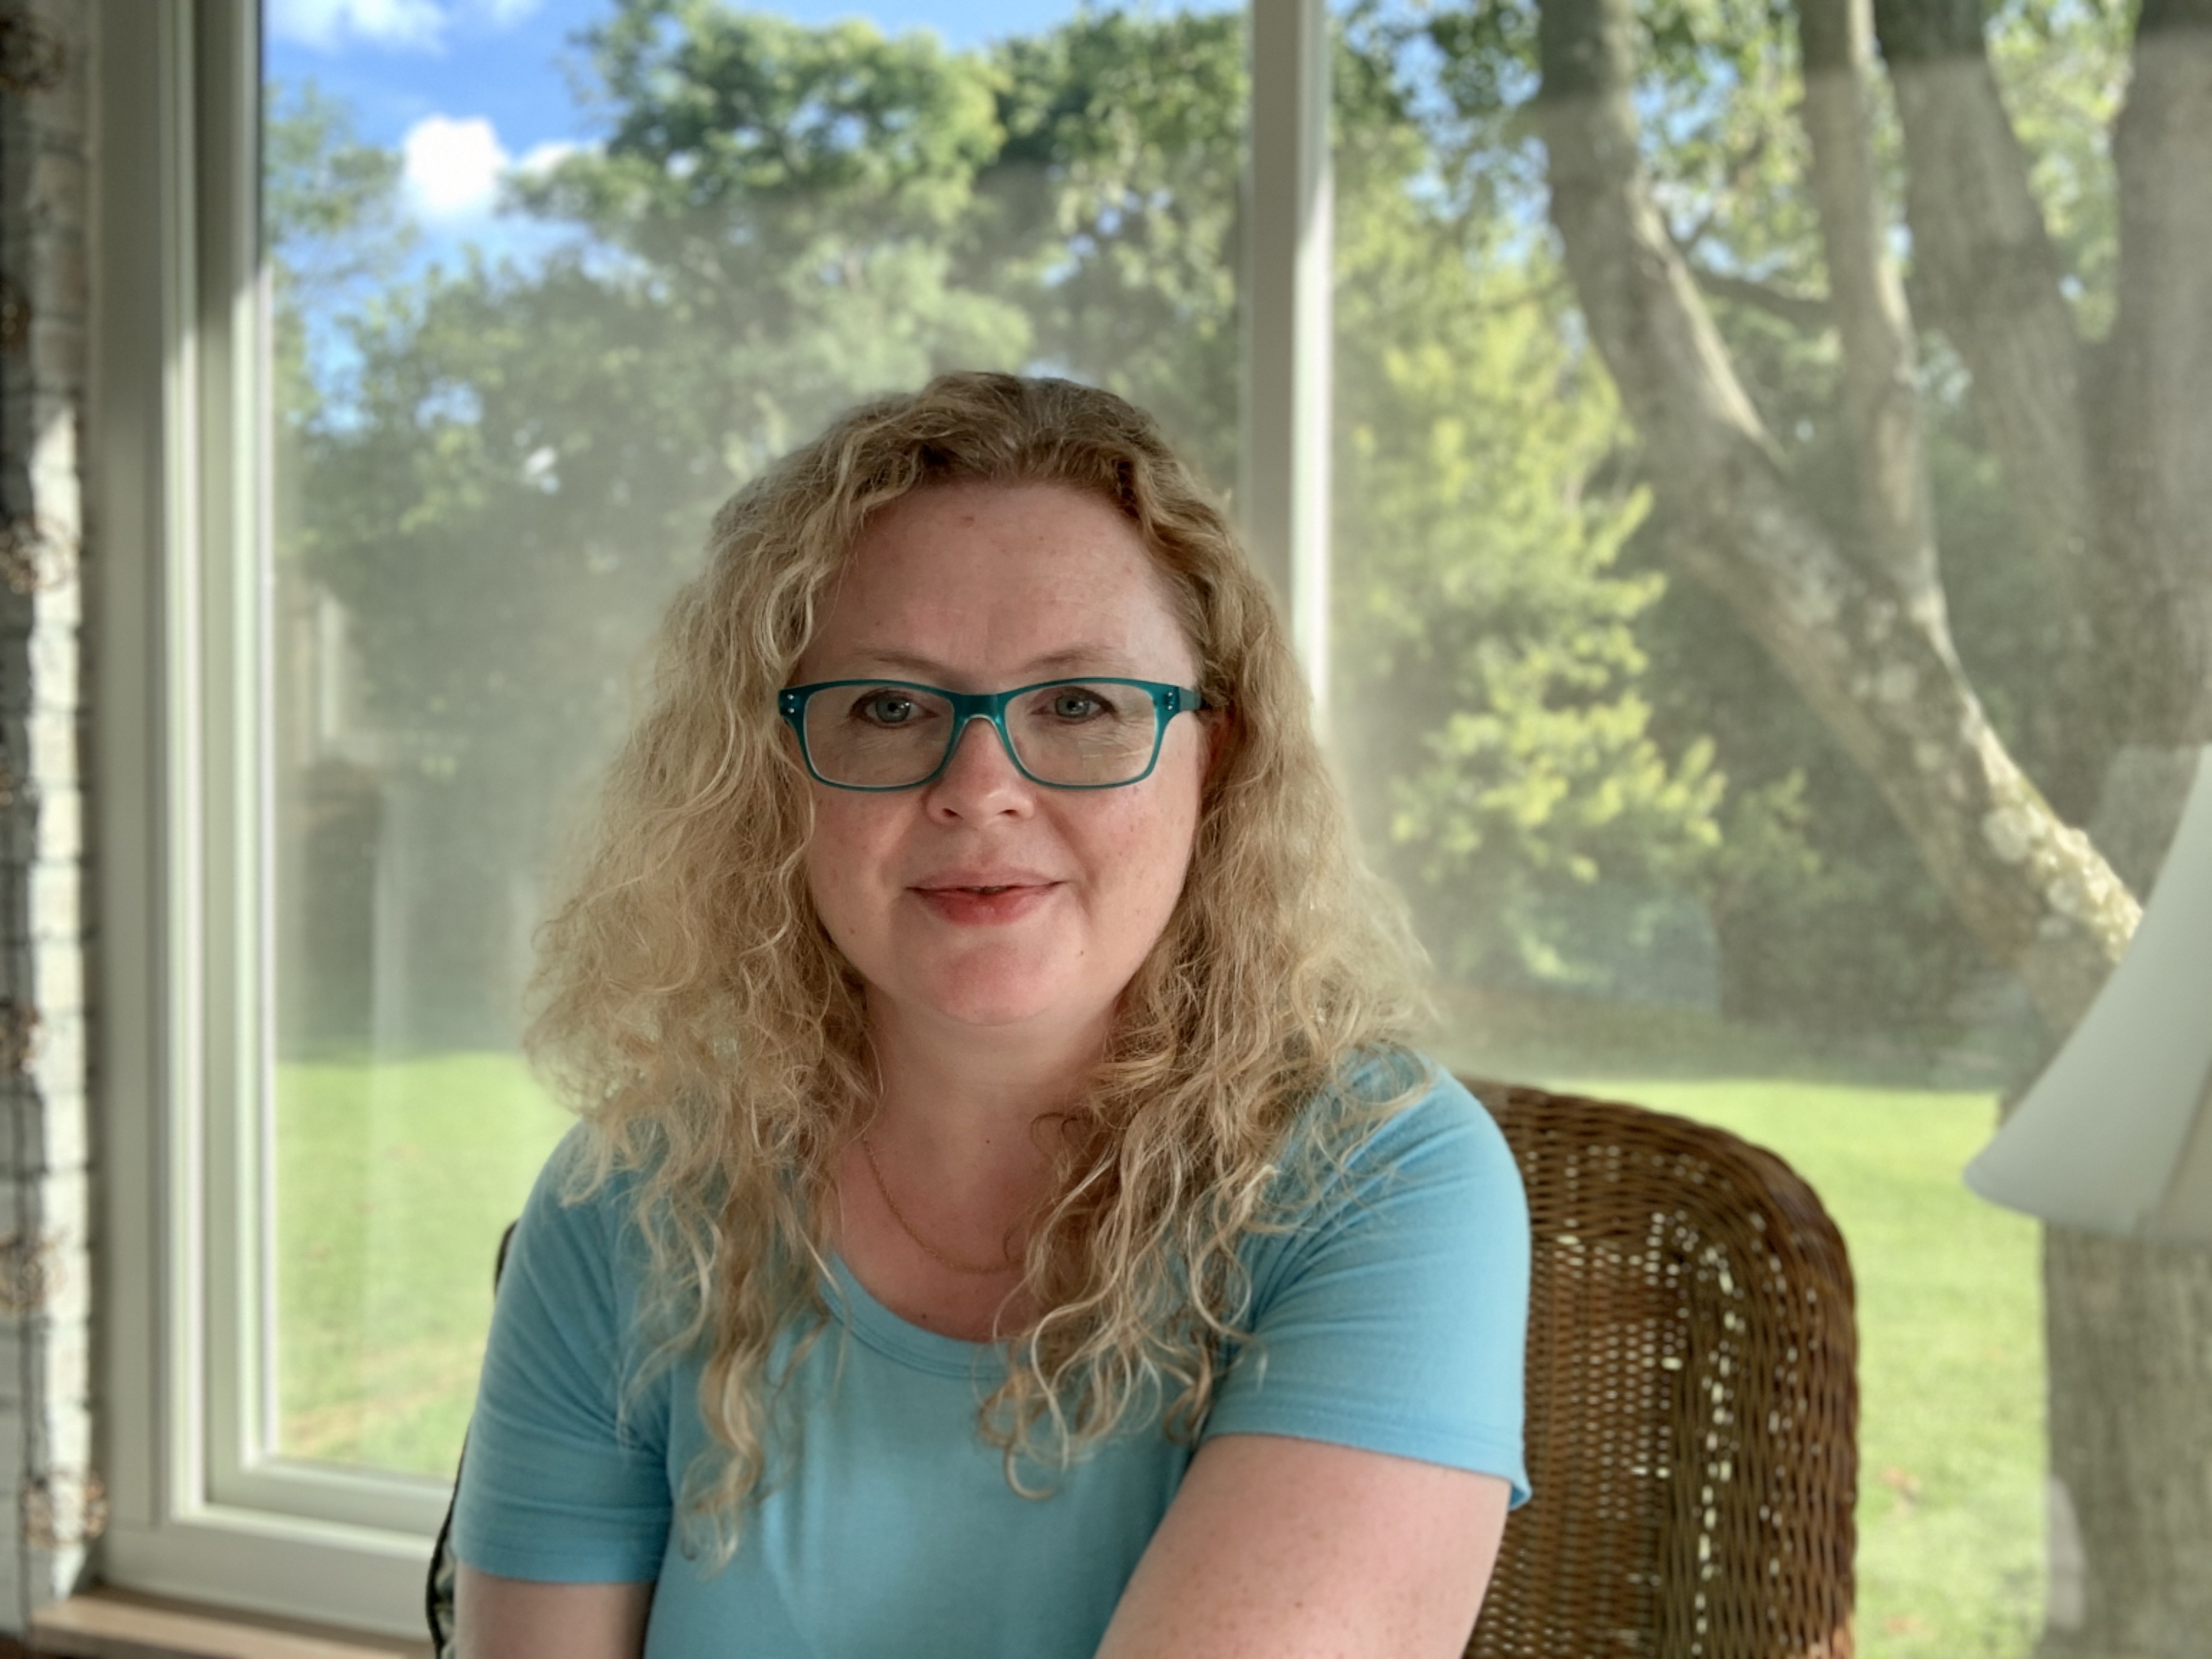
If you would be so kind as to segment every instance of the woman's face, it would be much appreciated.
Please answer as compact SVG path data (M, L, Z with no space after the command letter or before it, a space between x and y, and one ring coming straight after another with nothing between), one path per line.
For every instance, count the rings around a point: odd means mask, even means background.
M868 984L873 1015L1054 1039L1102 1031L1114 1003L1165 927L1185 878L1211 741L1202 718L1171 720L1153 772L1132 786L1090 791L1048 788L1022 775L988 721L969 722L945 771L926 786L874 794L812 785L817 823L805 862L813 902L828 932ZM1099 674L1195 685L1197 662L1135 526L1103 500L1056 485L960 485L928 489L904 497L873 520L831 592L793 683L881 677L969 693L994 692L1054 679Z

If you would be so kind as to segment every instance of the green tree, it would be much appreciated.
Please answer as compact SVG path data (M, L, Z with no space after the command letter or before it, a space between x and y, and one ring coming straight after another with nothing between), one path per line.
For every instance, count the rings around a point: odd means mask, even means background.
M1392 849L1438 961L1456 975L1603 987L1626 951L1589 949L1577 923L1601 885L1615 920L1683 886L1716 856L1723 784L1701 738L1668 750L1654 738L1638 623L1662 592L1662 576L1620 569L1621 550L1644 516L1647 495L1610 463L1627 434L1595 362L1561 338L1557 271L1538 251L1514 248L1505 227L1423 186L1435 155L1418 125L1392 106L1361 108L1364 64L1348 54L1339 76L1335 532L1335 719L1370 846Z
M1979 992L1988 963L1882 791L1708 586L1674 581L1641 616L1634 632L1654 665L1639 684L1653 707L1651 737L1671 755L1709 740L1742 833L1724 835L1694 882L1718 942L1723 1006L1737 1016L1937 1043L1952 1036L1952 1008ZM1844 393L1850 358L1838 353L1804 123L1796 39L1763 6L1670 0L1635 9L1643 167L1668 237L1729 357L1736 384L1802 499L1855 544L1881 528L1868 521ZM2054 675L2045 642L2067 634L2080 605L2030 557L1960 358L1940 335L1925 342L1921 404L1955 643L1997 733L2068 816L2087 816L2108 743L2098 736L2079 671ZM1431 161L1419 186L1501 245L1479 258L1520 257L1548 210L1545 152L1530 118L1540 72L1537 6L1406 7L1376 1L1347 13L1364 60L1389 65L1401 107L1421 127ZM2031 113L2021 126L2086 275L2076 289L2085 315L2095 314L2111 263L2109 167L2100 167L2100 114L2110 114L2126 32L2109 18L2019 6L2001 15L1994 37ZM1652 514L1620 554L1621 574L1683 574L1668 550L1680 519ZM1871 161L1893 187L1904 176L1899 134L1877 105ZM1571 295L1553 308L1567 339L1586 337ZM1626 441L1615 464L1630 473L1645 463ZM1852 923L1872 906L1887 917L1881 931ZM1736 858L1754 845L1788 858Z
M722 496L838 407L952 365L1053 368L1112 386L1155 410L1215 480L1232 476L1236 453L1237 204L1245 72L1241 18L1087 12L1043 34L965 55L855 24L817 30L693 1L630 0L585 41L610 135L514 193L520 209L574 233L567 249L528 269L472 264L393 286L346 326L352 365L332 416L307 422L307 563L349 615L370 703L418 811L434 818L446 875L425 900L443 932L510 957L514 926L497 918L501 870L536 863L551 805L623 725L624 669ZM1475 228L1499 217L1497 201L1422 199L1440 171L1434 136L1395 100L1389 61L1355 38L1344 53L1345 134L1343 376L1349 655L1358 702L1422 711L1376 746L1379 835L1407 848L1408 873L1528 970L1572 977L1603 957L1570 939L1581 894L1624 890L1647 905L1714 857L1722 781L1697 734L1655 738L1636 628L1662 583L1618 564L1642 498L1608 462L1624 428L1587 356L1559 344L1557 266ZM496 1031L507 1011L443 983L435 998L445 1041ZM1461 383L1465 362L1485 363L1499 396L1472 409ZM427 976L494 988L502 970L478 960Z
M1084 11L1060 27L995 47L1006 143L983 179L1005 219L978 218L968 265L984 285L1010 277L1033 324L1036 366L1067 372L1130 398L1155 415L1202 474L1223 489L1237 476L1239 353L1236 294L1247 83L1243 21L1232 13ZM1025 261L1006 260L999 251L1010 240L1030 250Z

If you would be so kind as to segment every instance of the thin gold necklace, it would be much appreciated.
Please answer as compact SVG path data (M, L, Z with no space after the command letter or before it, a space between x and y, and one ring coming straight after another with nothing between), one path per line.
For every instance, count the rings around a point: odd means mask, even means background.
M878 1164L867 1133L863 1130L859 1138L877 1188L895 1221L910 1239L933 1260L951 1270L972 1276L997 1276L1015 1269L1019 1264L1010 1262L992 1266L980 1266L959 1261L941 1252L920 1235L893 1198Z

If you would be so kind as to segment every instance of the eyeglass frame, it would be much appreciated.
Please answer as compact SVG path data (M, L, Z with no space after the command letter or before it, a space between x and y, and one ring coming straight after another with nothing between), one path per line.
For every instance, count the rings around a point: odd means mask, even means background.
M949 767L971 721L981 718L995 729L1005 754L1022 776L1041 787L1073 791L1091 791L1126 787L1145 781L1156 768L1170 722L1179 713L1196 714L1212 708L1197 688L1117 676L1061 677L994 693L968 694L915 682L881 678L841 679L785 688L778 692L778 710L796 737L802 762L811 777L825 787L861 793L898 793L927 786L939 778ZM1005 711L1018 696L1057 685L1121 685L1142 690L1151 696L1155 714L1155 734L1151 753L1143 769L1132 777L1109 783L1073 784L1052 781L1037 776L1021 760L1005 722ZM813 697L823 691L855 687L925 692L945 701L952 709L951 733L939 763L927 775L908 784L871 785L841 782L823 776L813 762L805 732L805 708Z

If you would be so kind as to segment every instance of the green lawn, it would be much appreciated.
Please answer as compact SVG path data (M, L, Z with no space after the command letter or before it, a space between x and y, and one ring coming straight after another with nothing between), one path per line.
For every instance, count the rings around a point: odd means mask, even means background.
M2035 1228L1969 1195L1957 1172L1989 1133L1994 1107L1987 1090L1916 1091L1864 1079L1879 1066L1790 1066L1779 1053L1737 1049L1763 1075L1698 1076L1688 1060L1637 1069L1626 1054L1577 1071L1536 1055L1509 1072L1716 1122L1781 1153L1815 1186L1846 1234L1857 1283L1863 1389L1859 1650L1869 1659L2017 1659L2029 1651L2040 1614L2043 1372ZM566 1125L512 1057L461 1054L379 1066L294 1064L280 1069L277 1136L282 1446L292 1456L442 1474L450 1471L465 1425L489 1311L490 1259L501 1229L518 1212L537 1167Z
M520 1211L536 1172L569 1121L546 1101L517 1059L504 1054L464 1054L382 1065L284 1065L278 1071L276 1137L279 1445L287 1456L450 1476L472 1401L491 1305L491 1272L499 1235Z

